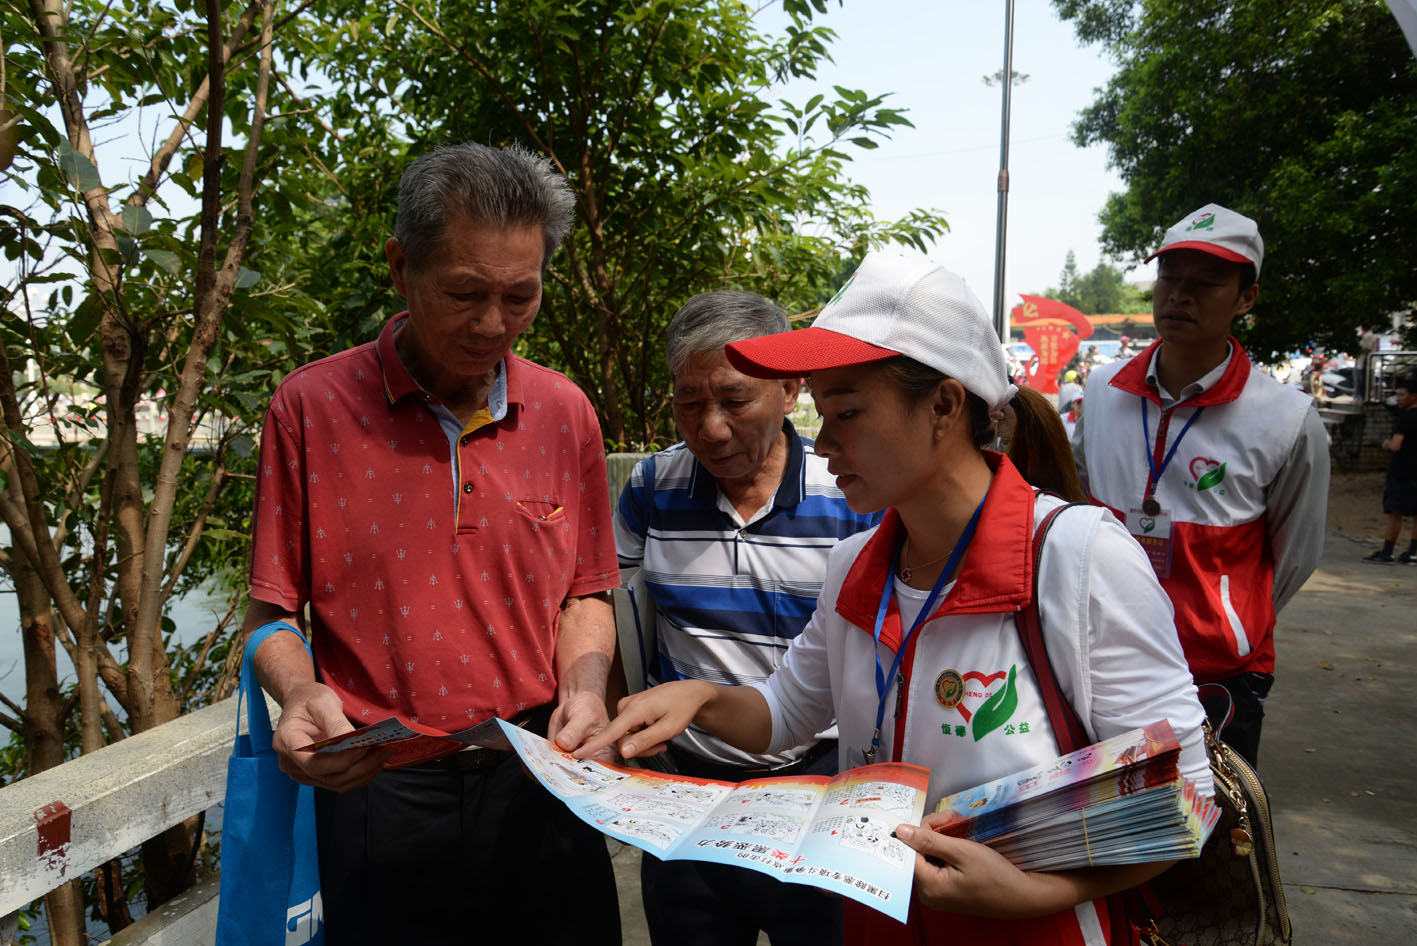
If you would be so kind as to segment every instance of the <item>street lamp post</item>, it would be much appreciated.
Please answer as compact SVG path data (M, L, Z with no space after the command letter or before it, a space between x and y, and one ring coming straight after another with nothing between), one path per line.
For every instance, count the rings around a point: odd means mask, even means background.
M1009 177L1008 165L1011 92L1012 86L1028 81L1028 75L1015 73L1012 68L1012 46L1015 0L1006 0L1006 12L1004 58L1003 68L993 76L984 77L985 84L1003 86L1001 123L1000 166L997 179L998 199L996 234L994 304L993 312L996 331L1003 343L1008 343L1004 297L1005 255Z

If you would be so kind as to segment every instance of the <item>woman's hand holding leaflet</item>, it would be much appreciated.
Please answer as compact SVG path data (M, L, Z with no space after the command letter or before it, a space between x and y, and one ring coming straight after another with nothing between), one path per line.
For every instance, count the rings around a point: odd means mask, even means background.
M917 852L915 871L915 892L922 903L934 910L982 916L1006 918L1045 915L1063 907L1048 898L1042 903L1035 903L1038 894L1047 894L1033 883L1037 875L1021 871L1001 855L985 845L940 834L930 827L931 818L927 817L922 826L902 825L896 829L897 837Z
M928 815L920 826L899 825L895 836L917 852L915 871L915 891L921 902L932 909L994 918L1019 918L1043 916L1128 889L1159 875L1175 861L1169 861L1087 868L1054 872L1023 872L997 852L983 844L939 834L936 829L948 820L948 815Z

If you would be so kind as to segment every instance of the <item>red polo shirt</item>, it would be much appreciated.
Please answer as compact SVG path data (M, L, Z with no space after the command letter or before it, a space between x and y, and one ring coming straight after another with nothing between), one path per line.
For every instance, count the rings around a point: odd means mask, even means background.
M495 715L507 718L556 698L554 654L560 608L566 598L598 593L618 585L602 439L597 420L584 394L565 376L510 354L504 360L508 408L500 422L479 411L453 444L428 406L438 399L422 390L399 361L392 338L402 315L386 325L378 340L299 368L284 379L272 399L263 430L253 526L252 597L296 611L309 602L313 626L312 644L320 679L336 691L356 725L394 714L453 731Z

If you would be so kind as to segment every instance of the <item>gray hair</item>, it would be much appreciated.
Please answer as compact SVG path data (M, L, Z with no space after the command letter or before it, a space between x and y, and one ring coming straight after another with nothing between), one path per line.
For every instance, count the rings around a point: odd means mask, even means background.
M666 350L671 376L677 375L694 355L722 350L730 342L789 331L791 327L784 310L772 302L754 293L734 290L721 290L699 294L684 304L674 316L667 330Z
M504 228L538 225L544 232L545 247L543 269L571 229L575 198L566 178L556 171L550 161L516 144L501 149L468 142L440 147L412 162L404 171L398 188L398 209L394 235L403 247L410 270L417 271L435 255L451 216L461 213L477 225Z

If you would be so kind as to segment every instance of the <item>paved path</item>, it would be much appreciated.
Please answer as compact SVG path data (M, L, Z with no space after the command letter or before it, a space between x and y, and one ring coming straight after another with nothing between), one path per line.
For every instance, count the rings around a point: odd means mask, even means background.
M1268 703L1259 770L1270 794L1284 887L1295 932L1294 946L1417 945L1417 713L1417 568L1363 565L1358 560L1373 549L1370 542L1331 530L1322 565L1282 614L1277 631L1277 681ZM611 843L619 882L624 941L629 946L648 946L638 883L639 850Z
M1297 946L1329 944L1417 944L1417 718L1417 567L1364 565L1358 561L1373 545L1331 530L1321 567L1284 611L1277 627L1277 681L1269 699L1260 756L1260 773L1270 793L1282 874Z

